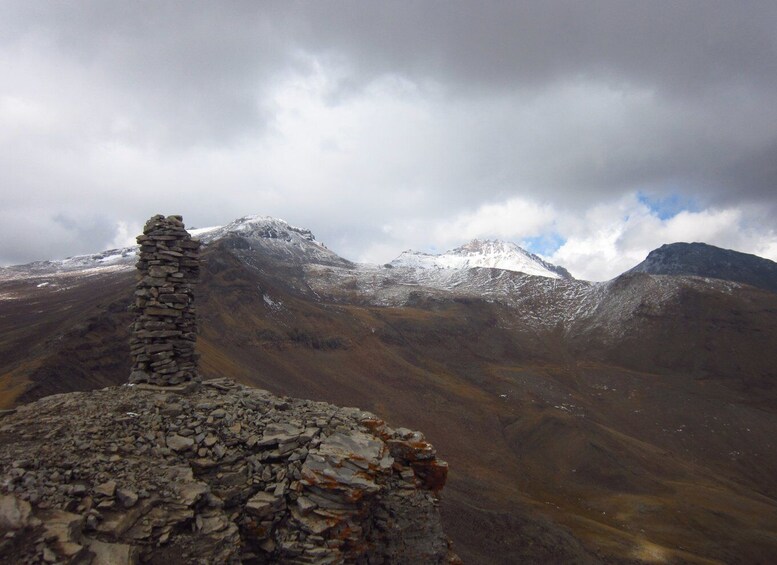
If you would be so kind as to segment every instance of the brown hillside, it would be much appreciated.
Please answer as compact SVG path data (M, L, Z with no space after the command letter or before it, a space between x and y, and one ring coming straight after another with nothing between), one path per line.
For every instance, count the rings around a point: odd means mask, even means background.
M206 378L225 376L283 394L360 407L423 431L451 466L443 507L445 527L461 557L468 563L625 562L768 563L777 551L777 416L774 405L777 322L777 295L745 288L729 295L692 285L673 303L648 302L615 319L606 302L598 316L570 327L541 331L521 321L527 313L482 300L418 296L406 307L373 307L358 301L322 301L305 292L303 271L256 256L250 267L218 243L208 250L197 301L200 323L201 370ZM127 273L78 281L63 291L15 281L18 299L0 302L0 388L6 406L64 390L83 390L126 381L128 373L127 326L133 274ZM619 303L650 293L651 277L639 275L624 278L611 289L610 301Z

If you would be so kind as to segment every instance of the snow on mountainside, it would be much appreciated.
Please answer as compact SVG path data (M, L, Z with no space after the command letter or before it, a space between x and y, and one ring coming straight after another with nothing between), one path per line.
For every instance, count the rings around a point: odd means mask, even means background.
M317 295L336 302L362 301L376 306L389 307L403 306L423 297L480 299L524 309L528 315L542 325L551 325L595 308L597 292L606 283L594 283L565 278L530 275L516 271L493 268L426 268L414 266L387 266L359 265L355 268L347 269L309 264L306 268L306 283ZM555 312L549 313L548 304Z
M398 307L423 303L428 300L479 300L508 307L510 313L499 323L569 331L582 327L594 328L602 335L612 336L626 331L641 314L658 315L674 307L685 291L691 290L730 294L739 285L727 281L663 276L637 272L627 273L606 283L593 283L574 279L565 269L553 265L511 243L476 240L440 255L406 252L388 265L355 264L340 257L318 242L310 231L292 226L283 220L259 216L246 216L223 226L189 230L206 245L222 246L248 267L270 276L279 276L278 283L316 300L374 305L381 307ZM130 247L101 253L0 269L0 300L14 300L23 292L17 282L52 291L64 290L80 284L80 280L134 269L137 247ZM292 265L292 269L275 269L278 264ZM272 298L265 297L269 307Z
M295 227L280 219L260 216L245 216L223 226L189 229L191 235L206 244L230 237L237 237L253 242L254 246L261 247L267 253L281 259L330 264L351 264L336 255L315 239L310 230ZM39 261L22 265L0 268L0 281L57 276L86 276L120 270L128 270L134 268L138 246L131 246L126 248L108 250L98 253L74 256L63 260ZM247 248L253 247L248 243Z
M426 269L440 268L445 269L493 268L511 271L521 272L526 274L551 278L560 278L569 279L573 278L564 268L553 265L513 243L507 242L475 239L467 244L439 255L435 255L411 251L405 251L398 258L391 262L392 267L410 267Z
M27 264L0 268L0 281L48 277L53 276L70 276L81 275L86 276L94 274L133 269L136 261L137 246L123 248L107 250L99 253L74 256L61 260L39 261Z
M293 226L283 220L270 217L253 215L240 218L222 227L196 229L190 230L191 235L206 244L220 240L237 239L231 247L243 255L252 251L259 251L275 259L297 263L310 263L343 266L353 266L351 262L342 258L315 239L311 231Z
M310 230L292 226L284 220L267 216L249 215L237 219L223 226L219 226L203 228L195 228L188 230L192 237L199 239L205 243L211 242L229 235L237 235L248 238L257 239L275 239L298 245L309 243L319 244Z
M565 269L553 265L511 243L476 240L440 255L406 252L389 264L383 266L353 263L338 256L316 240L310 230L295 227L280 219L248 215L223 226L189 230L206 245L222 245L248 266L267 273L267 259L302 267L299 278L284 271L285 282L303 294L312 294L316 299L347 303L352 301L386 307L412 304L426 297L444 299L468 298L503 304L520 313L522 323L530 322L535 327L555 327L560 324L569 329L571 324L590 323L600 327L605 334L624 325L612 320L629 321L636 311L659 311L675 302L683 288L701 285L720 292L731 292L732 283L712 285L712 281L689 281L685 277L667 279L649 274L633 273L606 283L593 283L575 280ZM77 256L60 261L47 261L0 269L0 282L26 280L38 287L59 291L76 284L78 279L134 269L136 246L90 255ZM0 293L0 299L13 299L16 291L10 289Z

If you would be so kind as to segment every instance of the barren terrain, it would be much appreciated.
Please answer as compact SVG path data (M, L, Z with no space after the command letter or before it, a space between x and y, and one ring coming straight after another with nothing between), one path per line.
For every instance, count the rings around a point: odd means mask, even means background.
M446 530L466 563L593 562L768 563L777 555L777 394L776 378L777 294L723 282L632 274L599 286L568 280L548 291L547 279L505 274L519 283L511 300L496 300L458 293L414 291L392 305L380 305L354 285L340 285L295 266L255 254L250 262L225 243L209 246L197 297L200 328L201 371L206 378L226 376L280 393L358 407L375 412L393 425L423 430L452 469L442 506ZM3 408L56 392L90 389L126 381L129 369L128 330L134 272L120 269L90 276L2 281L0 290L0 400ZM586 302L585 316L569 316L568 307ZM555 308L558 322L542 324Z

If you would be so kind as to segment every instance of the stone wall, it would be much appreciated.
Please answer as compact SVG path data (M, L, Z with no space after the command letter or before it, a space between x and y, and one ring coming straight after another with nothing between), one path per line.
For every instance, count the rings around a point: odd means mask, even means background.
M199 279L199 241L193 239L185 229L181 216L168 216L156 215L149 219L144 228L144 233L136 238L139 244L138 279L135 300L136 319L131 328L131 345L132 372L129 379L131 384L145 383L162 386L172 386L198 380L196 345L196 314L194 304L193 287Z

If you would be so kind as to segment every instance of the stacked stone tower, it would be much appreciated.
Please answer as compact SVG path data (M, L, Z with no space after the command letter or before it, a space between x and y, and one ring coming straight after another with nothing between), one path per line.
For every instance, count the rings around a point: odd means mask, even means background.
M132 369L129 382L133 384L144 383L161 386L172 386L198 380L196 345L196 316L194 304L193 287L198 281L200 264L199 257L200 242L193 239L185 229L181 216L168 216L156 215L149 219L137 241L140 245L137 287L135 293L135 305L136 317L131 329L131 347Z

